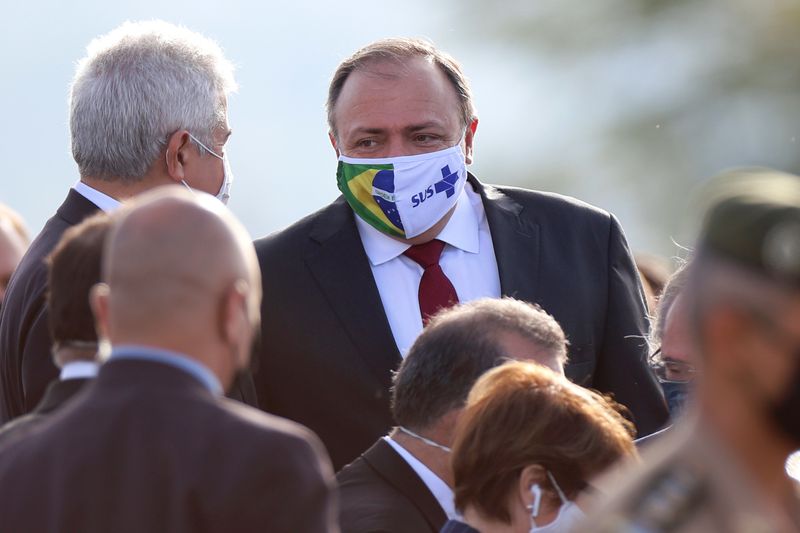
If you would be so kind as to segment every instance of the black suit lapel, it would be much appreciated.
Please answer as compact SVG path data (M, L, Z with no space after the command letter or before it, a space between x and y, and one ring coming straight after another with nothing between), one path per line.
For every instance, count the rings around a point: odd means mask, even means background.
M75 225L79 223L87 217L99 211L99 208L89 200L73 189L70 189L66 198L57 211L57 215L71 225Z
M394 487L412 502L422 514L434 532L438 532L447 520L447 516L436 499L422 480L405 460L387 443L381 438L368 450L361 456L369 466L388 483Z
M540 227L528 218L521 216L523 207L501 191L489 185L482 185L471 173L468 179L482 199L493 243L499 274L502 295L530 302L535 302L538 283L540 232Z
M387 391L390 384L390 372L399 365L401 358L392 334L369 263L356 227L351 210L341 196L331 207L327 216L321 218L311 234L312 244L305 253L305 261L327 298L328 303L349 335L360 356Z

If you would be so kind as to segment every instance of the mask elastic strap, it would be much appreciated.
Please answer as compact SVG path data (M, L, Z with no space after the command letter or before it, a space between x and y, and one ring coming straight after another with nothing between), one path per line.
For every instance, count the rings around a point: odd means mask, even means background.
M463 132L458 141L453 146L453 147L460 146L464 141L466 137L466 134L470 126L466 126L468 127L465 127Z
M566 504L568 501L564 493L549 470L546 471L547 475L549 479L557 493L562 503L562 504Z
M407 434L421 441L430 446L438 448L446 452L451 453L451 448L447 447L436 442L432 440L417 434L413 432L402 426L398 426L398 430Z
M192 139L210 153L216 157L221 160L224 160L223 156L221 156L214 151L212 150L199 140L190 133L187 132L190 138Z

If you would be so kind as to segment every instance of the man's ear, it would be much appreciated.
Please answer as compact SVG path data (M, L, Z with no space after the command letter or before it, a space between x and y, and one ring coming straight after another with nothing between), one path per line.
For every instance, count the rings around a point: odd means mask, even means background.
M169 177L179 184L183 180L185 180L185 166L186 158L191 156L189 149L191 145L191 139L187 130L182 129L175 132L168 138L165 156L166 162L166 170Z
M473 161L474 143L474 139L478 124L478 118L474 117L471 122L467 128L465 135L464 144L465 161L469 166Z
M95 320L95 327L98 338L105 339L109 339L109 301L110 289L108 285L104 283L98 283L91 288L89 296L89 302Z
M249 339L252 327L248 310L248 286L244 280L239 279L226 291L221 302L220 324L220 334L226 344L237 347L236 362L237 368L244 368L249 362ZM237 349L244 345L245 349Z
M339 150L336 138L333 132L329 132L328 136L331 144L336 154L337 159L341 155L340 150Z

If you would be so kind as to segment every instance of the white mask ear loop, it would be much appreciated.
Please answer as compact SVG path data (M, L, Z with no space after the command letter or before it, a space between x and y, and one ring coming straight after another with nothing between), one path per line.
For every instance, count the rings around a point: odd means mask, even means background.
M536 527L536 519L539 514L542 496L542 492L541 488L537 483L531 486L530 491L534 499L533 504L527 507L530 511L531 520L533 524L533 527ZM549 469L546 473L549 479L560 499L563 507L568 501L565 495Z
M202 147L210 153L219 159L224 161L224 157L218 154L212 150L199 140L190 133L187 132L190 138L194 140L196 142Z
M465 141L466 135L467 132L469 127L467 125L464 130L459 140L454 146L461 146L461 144Z
M549 479L557 493L562 503L562 504L566 504L568 501L565 495L552 474L549 470L546 472Z
M432 440L422 436L402 426L398 426L397 429L402 432L419 440L430 446L435 447L444 451L448 453L452 452L451 448L447 447Z

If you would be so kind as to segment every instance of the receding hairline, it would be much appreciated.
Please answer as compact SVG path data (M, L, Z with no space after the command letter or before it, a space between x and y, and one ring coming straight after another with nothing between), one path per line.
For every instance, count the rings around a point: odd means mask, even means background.
M459 62L447 53L440 50L427 40L408 38L390 38L373 42L357 51L338 65L330 83L326 105L328 124L331 132L336 135L335 111L337 103L347 79L355 72L361 72L373 65L380 63L402 65L417 58L421 58L437 66L440 72L444 74L455 94L461 121L467 126L475 117L475 112L470 85Z
M568 341L560 325L554 317L537 305L511 298L483 298L464 303L434 317L428 327L432 329L441 328L461 327L467 323L485 329L487 335L496 343L502 343L502 337L509 334L518 336L546 350L554 347L558 351L556 355L561 363L566 362ZM554 335L555 339L548 340L542 337L542 333Z

